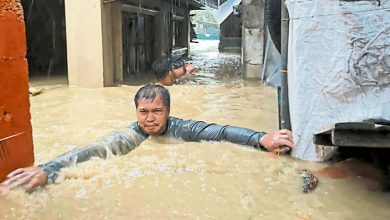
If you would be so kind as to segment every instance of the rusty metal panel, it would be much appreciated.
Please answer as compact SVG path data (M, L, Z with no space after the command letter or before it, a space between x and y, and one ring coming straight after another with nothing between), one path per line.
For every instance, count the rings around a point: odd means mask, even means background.
M31 118L29 110L30 106L28 88L28 73L27 60L25 59L26 51L26 47L25 28L23 18L23 11L19 1L12 1L0 0L0 95L0 182L5 178L6 174L17 168L32 165L34 161L32 135Z

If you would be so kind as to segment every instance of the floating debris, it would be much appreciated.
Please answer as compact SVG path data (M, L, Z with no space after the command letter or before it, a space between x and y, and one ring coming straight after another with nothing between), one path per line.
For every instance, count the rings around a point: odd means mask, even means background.
M40 94L44 92L44 89L43 88L39 89L33 88L35 87L31 87L30 86L29 91L30 96L35 96Z
M303 179L303 183L302 190L305 194L306 193L312 192L317 185L318 183L318 178L310 171L306 169L302 169L304 170L300 170L300 175L301 175Z

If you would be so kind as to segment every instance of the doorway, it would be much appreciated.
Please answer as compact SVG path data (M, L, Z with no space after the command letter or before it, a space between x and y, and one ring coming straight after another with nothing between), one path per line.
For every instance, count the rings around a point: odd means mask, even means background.
M153 17L151 16L129 13L123 13L122 19L123 29L123 76L125 81L136 78L140 78L145 72L149 70L152 64L153 58L153 50L154 34L152 30L153 24Z
M43 79L48 80L57 80L67 82L68 75L67 72L67 61L66 38L65 11L64 4L64 0L50 1L30 1L22 0L21 3L24 10L24 14L26 30L27 52L26 57L28 60L30 81L35 79L39 80Z

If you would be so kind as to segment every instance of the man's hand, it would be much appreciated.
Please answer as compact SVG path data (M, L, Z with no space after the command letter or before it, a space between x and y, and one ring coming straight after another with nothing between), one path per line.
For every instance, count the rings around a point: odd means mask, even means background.
M185 64L184 67L186 73L189 74L190 74L196 70L196 67L194 65L190 64Z
M261 146L263 146L269 151L277 151L281 153L285 153L289 151L295 147L293 143L291 131L290 131L286 129L283 130L271 132L267 134L260 138L259 142Z
M31 167L21 168L16 170L7 175L6 180L2 183L0 185L0 194L3 190L5 192L16 188L21 187L28 192L32 191L36 188L40 186L44 186L47 182L47 174L42 170L38 167L34 166L29 166Z

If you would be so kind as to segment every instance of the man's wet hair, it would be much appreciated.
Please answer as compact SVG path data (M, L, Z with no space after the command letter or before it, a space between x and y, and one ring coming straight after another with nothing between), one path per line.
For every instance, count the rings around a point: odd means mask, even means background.
M180 68L185 63L182 61L175 61L173 62L170 58L166 57L162 57L164 58L159 59L153 63L152 67L153 71L154 74L157 80L161 80L165 78L168 74L170 70Z
M161 95L165 106L170 109L170 95L168 89L167 89L163 86L155 84L149 84L142 86L137 92L134 97L134 102L137 109L138 105L138 101L142 99L146 99L146 100L150 99L153 101L157 96Z
M154 74L157 80L161 80L165 78L168 74L171 68L171 63L169 58L165 57L166 58L162 58L153 63L152 67L153 71Z

